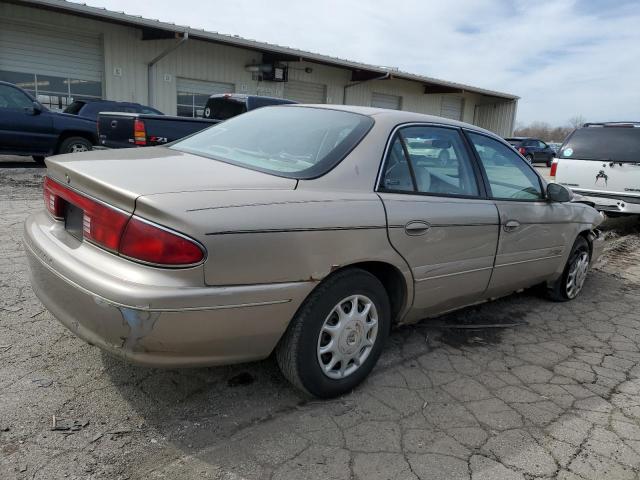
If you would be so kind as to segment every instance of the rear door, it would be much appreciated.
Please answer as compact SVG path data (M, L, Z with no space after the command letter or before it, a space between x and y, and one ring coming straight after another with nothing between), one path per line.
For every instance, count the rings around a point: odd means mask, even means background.
M556 181L581 192L591 193L607 192L622 195L640 195L640 125L628 125L626 126L597 126L580 128L570 135L560 149L558 156L558 165L556 175Z
M568 204L547 202L542 183L532 166L506 145L491 137L476 132L466 131L467 135L480 160L491 197L494 201L499 213L500 221L499 238L493 274L487 294L491 296L507 293L542 282L554 274L562 261L564 251L574 243L575 228L572 222L573 208Z
M388 230L391 243L410 265L415 281L414 308L418 317L433 314L474 302L482 298L490 280L498 238L498 214L495 204L484 197L483 190L477 179L477 167L472 159L459 129L426 125L400 127L394 135L388 148L378 189L387 213ZM430 152L434 146L449 152L449 161L444 165Z

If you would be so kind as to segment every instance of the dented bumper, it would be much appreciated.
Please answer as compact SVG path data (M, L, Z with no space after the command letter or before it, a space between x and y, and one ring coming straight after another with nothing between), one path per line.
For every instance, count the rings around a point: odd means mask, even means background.
M132 362L145 365L174 367L182 366L217 365L263 359L271 353L298 307L314 286L314 282L307 282L219 287L205 287L200 266L188 271L168 271L129 262L85 242L80 242L67 235L63 227L43 213L31 215L25 224L25 248L29 263L33 290L45 306L60 322L85 341ZM199 278L202 285L194 285Z

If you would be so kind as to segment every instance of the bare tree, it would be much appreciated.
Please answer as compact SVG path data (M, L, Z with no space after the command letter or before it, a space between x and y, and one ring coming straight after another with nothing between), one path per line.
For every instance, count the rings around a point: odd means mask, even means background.
M574 129L579 127L586 123L586 119L583 115L579 114L572 117L568 120L569 125Z
M575 129L583 125L586 121L585 117L581 115L577 115L568 120L568 125L552 127L547 122L535 121L527 125L520 123L518 123L513 136L530 137L540 139L547 142L555 142L562 143L567 136Z

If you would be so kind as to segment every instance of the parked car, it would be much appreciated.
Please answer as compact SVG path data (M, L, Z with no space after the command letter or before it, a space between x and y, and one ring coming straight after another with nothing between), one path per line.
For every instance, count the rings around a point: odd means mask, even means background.
M90 150L97 144L96 123L97 112L102 108L114 110L123 109L136 109L152 111L161 114L156 110L136 104L121 102L99 101L92 102L80 101L73 102L63 113L51 111L41 104L27 92L15 85L5 82L0 82L0 154L31 156L37 163L43 163L45 156L56 154L78 152Z
M597 209L604 211L611 216L625 214L640 214L640 122L607 122L603 123L588 123L568 136L552 166L551 175L559 183L569 187L575 192L585 196L595 204Z
M288 104L296 102L279 98L266 97L238 94L216 94L209 97L203 112L204 118L197 118L173 116L157 116L152 114L122 113L100 113L98 121L99 139L102 146L109 148L123 148L144 147L162 145L175 141L245 112L269 105Z
M523 137L511 137L506 139L517 151L531 163L545 163L547 167L550 167L555 153L551 147L541 140L533 138Z
M63 112L92 120L96 123L100 112L119 112L138 113L154 115L164 115L159 110L138 103L128 102L121 102L105 100L76 100L64 109Z
M558 152L562 144L557 142L549 142L548 144L551 149L552 149L554 153L554 157Z
M166 147L91 152L50 158L44 186L45 210L32 214L25 223L25 242L33 289L48 309L70 330L88 342L134 363L156 366L218 365L264 359L274 351L284 375L301 390L322 398L349 392L366 377L377 361L392 325L412 322L542 283L555 301L571 300L581 292L590 263L601 253L603 241L597 229L604 216L588 205L572 201L571 190L546 181L502 139L478 127L427 115L365 107L288 105L262 108L231 119ZM424 138L449 143L456 156L447 167L419 154L412 155L405 146Z

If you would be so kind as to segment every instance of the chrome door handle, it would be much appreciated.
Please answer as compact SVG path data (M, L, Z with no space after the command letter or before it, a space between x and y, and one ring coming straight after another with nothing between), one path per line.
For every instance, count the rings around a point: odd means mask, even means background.
M511 232L516 230L520 227L521 223L515 220L510 220L505 223L503 229L507 232Z
M409 235L416 236L425 234L429 230L430 226L427 222L421 221L410 221L405 226L405 232Z

